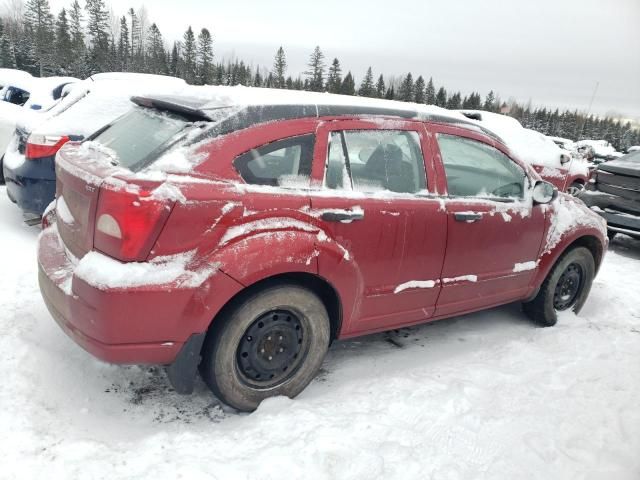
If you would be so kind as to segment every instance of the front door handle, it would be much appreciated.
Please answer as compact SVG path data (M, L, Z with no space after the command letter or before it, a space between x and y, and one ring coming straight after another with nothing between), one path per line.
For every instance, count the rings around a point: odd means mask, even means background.
M364 219L364 211L360 209L356 210L334 210L323 212L321 215L321 219L325 221L334 222L340 222L349 223L353 221L358 221Z
M458 212L454 214L454 216L456 221L468 223L473 223L481 220L483 216L482 213L472 212Z

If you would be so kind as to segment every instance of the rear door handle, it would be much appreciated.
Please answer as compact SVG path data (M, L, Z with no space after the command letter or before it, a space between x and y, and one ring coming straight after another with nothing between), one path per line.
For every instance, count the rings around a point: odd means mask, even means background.
M321 213L321 219L325 221L332 222L340 222L349 223L353 221L358 221L364 219L364 211L360 210L334 210Z
M454 216L456 221L469 223L473 223L481 220L483 216L482 213L472 212L458 212L454 214Z

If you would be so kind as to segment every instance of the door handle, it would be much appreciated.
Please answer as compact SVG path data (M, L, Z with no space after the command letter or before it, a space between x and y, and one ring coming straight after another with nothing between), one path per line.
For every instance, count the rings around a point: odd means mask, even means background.
M360 210L333 210L331 211L323 212L321 215L321 219L325 221L334 222L340 222L349 223L353 221L358 221L364 219L364 211Z
M454 214L454 216L456 221L468 223L473 223L481 220L483 216L482 213L472 212L458 212Z

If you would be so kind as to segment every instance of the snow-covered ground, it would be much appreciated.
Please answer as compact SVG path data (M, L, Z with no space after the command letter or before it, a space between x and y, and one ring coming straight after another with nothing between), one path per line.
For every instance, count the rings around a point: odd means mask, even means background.
M264 402L254 414L237 414L221 406L200 381L191 397L173 394L160 368L110 366L95 360L65 336L50 317L38 293L34 246L39 228L24 226L19 212L7 199L5 189L0 187L0 419L0 478L94 479L304 478L493 479L577 479L638 480L640 469L640 242L624 236L614 241L581 316L563 315L555 328L534 328L514 305L437 323L333 344L320 376L296 399L277 398Z

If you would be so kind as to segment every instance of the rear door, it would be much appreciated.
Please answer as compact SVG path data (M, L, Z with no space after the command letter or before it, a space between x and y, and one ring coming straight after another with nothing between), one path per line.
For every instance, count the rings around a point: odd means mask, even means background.
M313 176L322 183L320 189L311 191L311 208L321 220L328 237L336 241L344 252L340 259L319 256L320 275L329 276L339 270L342 283L341 290L353 295L353 303L345 306L345 320L342 335L353 335L422 321L433 314L440 286L438 281L446 242L446 216L438 200L431 197L432 183L426 179L433 176L432 163L424 161L423 152L429 150L424 128L420 122L400 121L337 120L322 123L318 129Z
M447 250L442 272L442 288L435 315L448 315L487 307L520 299L527 291L534 274L545 228L545 213L541 206L534 206L528 192L530 183L523 167L510 158L494 143L482 136L457 127L439 125L430 127L435 133L435 154L446 176L448 195L445 201L448 230Z

